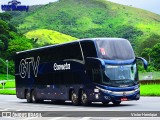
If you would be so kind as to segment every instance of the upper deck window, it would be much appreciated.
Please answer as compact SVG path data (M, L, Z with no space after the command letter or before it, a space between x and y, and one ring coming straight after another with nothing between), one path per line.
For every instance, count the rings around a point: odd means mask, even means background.
M98 49L98 54L100 58L110 60L125 60L134 59L135 57L134 52L131 45L128 40L122 39L115 39L107 40L109 39L105 40L106 39L102 40L98 40L96 41Z

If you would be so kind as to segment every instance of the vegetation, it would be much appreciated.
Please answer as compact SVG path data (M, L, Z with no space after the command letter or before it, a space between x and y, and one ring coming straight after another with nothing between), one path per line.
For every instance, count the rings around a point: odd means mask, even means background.
M150 85L141 85L140 87L141 93L139 93L143 96L160 96L160 85L158 84L152 84Z
M0 94L11 95L15 95L16 93L16 91L14 90L7 89L9 90L0 90Z
M8 66L9 74L15 75L14 74L14 62L15 54L16 52L30 49L46 45L54 44L63 42L68 41L75 40L76 38L69 36L60 33L55 31L42 29L40 30L31 31L27 33L26 34L27 37L20 33L18 33L16 27L10 22L11 16L10 14L5 12L6 13L0 13L0 69L0 74L5 74L7 65L6 60L8 60Z
M2 80L6 80L7 79L7 75L5 74L0 74L0 82ZM14 76L9 74L8 76L8 80L14 80L16 78Z
M51 44L55 44L67 42L72 41L78 39L58 32L51 30L43 29L39 29L37 30L30 31L25 34L26 37L30 39L33 39L35 43L34 45L43 46Z
M15 88L15 81L7 81L4 87L5 89L8 88ZM0 85L0 89L4 88L3 87L1 83Z

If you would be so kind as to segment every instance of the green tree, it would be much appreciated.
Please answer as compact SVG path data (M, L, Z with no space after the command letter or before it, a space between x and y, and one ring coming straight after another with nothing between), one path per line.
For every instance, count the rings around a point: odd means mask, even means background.
M12 15L6 12L2 13L0 13L0 19L4 21L9 21L12 17Z
M159 71L160 69L160 43L158 43L155 45L154 46L151 52L151 57L154 59L152 59L154 63L154 67L158 69Z
M32 49L33 47L31 43L31 40L28 39L23 36L16 36L15 38L9 41L9 44L7 52L8 54L8 59L13 59L15 55L16 52L20 51L29 50L27 49Z
M141 54L141 56L145 58L150 64L151 61L151 55L152 49L150 48L144 48Z
M143 51L143 49L148 48L152 48L155 44L160 43L160 35L154 34L151 35L151 36L147 38L144 42L142 42L139 48L140 48L140 51Z

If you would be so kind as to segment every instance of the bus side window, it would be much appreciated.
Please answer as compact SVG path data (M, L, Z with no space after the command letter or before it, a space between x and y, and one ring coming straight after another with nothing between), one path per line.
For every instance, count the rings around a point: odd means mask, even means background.
M94 43L95 42L89 41L83 41L82 40L81 45L83 52L83 54L85 58L88 57L97 57L97 54L96 49Z

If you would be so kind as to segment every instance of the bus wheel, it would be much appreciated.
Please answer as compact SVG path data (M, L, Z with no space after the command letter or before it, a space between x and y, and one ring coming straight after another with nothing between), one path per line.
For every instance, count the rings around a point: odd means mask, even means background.
M38 101L37 97L36 99L35 91L33 89L31 96L32 101L33 103L37 103Z
M83 91L82 90L81 97L81 104L84 105L89 105L90 103L88 100L87 94Z
M32 102L31 95L29 90L27 90L26 95L27 102L30 103Z
M113 101L111 102L115 105L120 105L121 101Z
M71 96L72 104L75 105L79 105L79 101L78 97L74 91L72 91Z
M108 105L109 103L110 102L106 101L101 103L105 104L103 105Z

